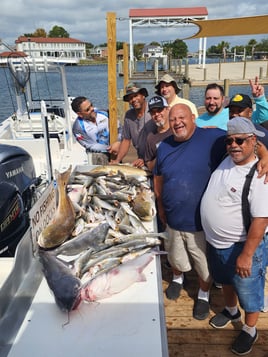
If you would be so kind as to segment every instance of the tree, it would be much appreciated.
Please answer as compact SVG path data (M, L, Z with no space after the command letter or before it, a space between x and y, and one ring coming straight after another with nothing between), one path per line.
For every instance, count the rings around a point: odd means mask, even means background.
M175 59L180 58L187 58L188 48L186 44L183 40L177 39L171 44L172 53L172 57Z
M154 41L153 41L148 45L157 46L161 47L161 46L158 42Z
M69 33L62 27L58 26L54 26L49 32L48 37L66 38L69 38Z
M134 49L133 47L134 56L138 61L142 56L142 52L145 45L144 43L138 43L133 45Z
M47 36L47 35L46 31L42 28L38 28L38 30L37 28L33 34L33 37L41 37L46 38Z

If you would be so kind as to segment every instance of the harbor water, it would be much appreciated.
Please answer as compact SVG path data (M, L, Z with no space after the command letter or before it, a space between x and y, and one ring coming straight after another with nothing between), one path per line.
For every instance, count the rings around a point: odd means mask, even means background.
M82 95L88 97L96 107L104 109L108 107L108 95L107 72L107 64L101 64L99 65L77 66L66 66L65 69L68 91L68 95L73 97ZM16 103L12 88L13 82L11 79L8 68L0 68L0 122L1 122L16 111ZM189 98L198 107L203 105L204 93L205 87L190 87ZM231 86L229 93L231 97L233 94L241 92L250 95L250 86ZM150 96L154 95L155 89L155 83L151 80L145 80L139 82L140 85L146 87ZM123 89L123 77L117 76L117 88L118 92ZM141 62L139 67L137 67L137 71L143 71L145 65ZM40 90L39 89L40 100L44 99L40 94ZM57 95L57 88L55 88L55 95Z

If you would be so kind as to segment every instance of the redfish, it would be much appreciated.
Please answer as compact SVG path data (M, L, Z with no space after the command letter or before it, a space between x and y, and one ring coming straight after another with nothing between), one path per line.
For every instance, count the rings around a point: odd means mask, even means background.
M58 206L54 218L50 224L42 231L38 238L38 243L40 247L45 248L53 248L60 245L70 237L75 225L75 213L73 205L68 195L66 190L68 182L71 172L71 165L68 170L62 173L60 173L55 169L58 192Z

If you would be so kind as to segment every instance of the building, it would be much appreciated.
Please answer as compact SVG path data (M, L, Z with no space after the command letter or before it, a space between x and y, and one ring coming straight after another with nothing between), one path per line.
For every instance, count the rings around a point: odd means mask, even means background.
M35 59L45 59L51 62L69 64L77 64L81 60L86 59L86 43L76 39L70 38L29 37L24 36L20 36L15 42L16 46L16 51L23 52L28 56Z

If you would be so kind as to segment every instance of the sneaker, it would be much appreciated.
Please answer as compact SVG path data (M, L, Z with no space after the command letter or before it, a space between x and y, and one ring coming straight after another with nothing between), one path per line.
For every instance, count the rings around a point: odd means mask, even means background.
M217 314L210 319L209 323L212 327L217 328L223 328L232 322L239 322L241 319L241 314L239 310L238 311L235 315L231 315L225 308L223 311Z
M202 299L197 299L194 306L193 313L193 317L198 320L203 320L207 318L209 314L209 302L206 301Z
M258 335L257 330L255 336L253 337L249 334L246 332L242 330L238 336L235 340L231 348L231 351L236 354L239 355L245 355L251 352L253 344L257 341L258 337Z
M183 285L178 283L174 281L172 281L169 285L165 292L166 293L166 297L171 300L176 300L180 295L180 293L182 289Z

